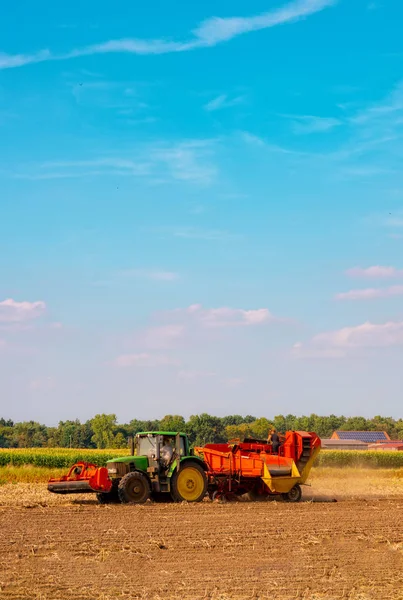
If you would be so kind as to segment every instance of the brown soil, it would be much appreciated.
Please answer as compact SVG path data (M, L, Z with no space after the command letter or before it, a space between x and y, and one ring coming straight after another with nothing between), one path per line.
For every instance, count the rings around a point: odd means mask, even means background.
M148 504L140 506L100 506L87 496L76 500L44 495L42 485L34 501L32 487L14 486L13 493L4 489L0 493L0 598L19 600L81 600L150 599L216 600L321 599L332 600L342 598L353 600L403 599L403 497L390 495L382 499L341 497L338 503L303 502L293 505L280 502L252 502L183 504ZM27 499L20 501L25 490Z

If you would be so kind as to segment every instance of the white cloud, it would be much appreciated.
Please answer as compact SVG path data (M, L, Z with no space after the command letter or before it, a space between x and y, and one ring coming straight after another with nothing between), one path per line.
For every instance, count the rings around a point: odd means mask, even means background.
M217 172L215 165L204 162L204 159L211 154L211 142L208 140L193 140L166 147L156 148L152 150L151 155L152 160L158 162L163 163L169 170L171 176L177 180L194 182L204 184L210 184L216 176Z
M110 53L129 53L141 55L154 54L162 54L187 51L199 48L210 47L229 40L244 33L270 28L274 26L297 21L322 10L335 4L337 0L296 0L280 8L252 17L235 17L223 18L215 17L209 18L198 25L192 32L192 36L189 40L184 42L161 40L122 39L109 41L74 50L61 55L56 55L46 50L29 55L14 55L0 54L0 69L10 68L50 60L64 60L87 55Z
M43 301L29 302L18 302L10 298L0 302L0 322L11 323L19 323L40 317L46 311L46 305Z
M399 285L397 286L392 286L385 288L375 288L359 289L351 290L347 292L337 294L336 297L337 300L367 300L381 298L385 298L403 295L403 285Z
M187 314L196 319L204 326L209 327L227 327L242 326L261 325L275 319L271 314L268 309L264 308L253 310L236 309L227 307L205 309L199 304L189 306L186 310Z
M143 342L146 347L152 349L166 349L171 348L179 342L183 336L185 331L185 328L183 324L169 324L148 328L143 335Z
M160 142L152 143L139 143L129 156L98 156L90 159L49 161L38 164L30 164L25 166L22 172L10 173L11 177L21 179L37 180L79 178L106 176L115 176L118 182L121 177L147 177L147 181L154 183L161 181L165 182L170 179L205 185L211 183L217 175L217 167L211 159L215 150L214 144L215 140L207 139L192 139L171 143Z
M225 94L216 97L203 106L206 111L211 112L222 109L227 108L241 104L244 100L244 96L238 96L231 99Z
M354 124L362 125L370 121L375 121L393 116L400 112L403 108L403 83L401 80L395 87L383 100L364 109L358 112L351 120Z
M359 349L384 348L403 345L403 321L391 321L381 324L375 324L367 322L357 326L347 327L337 330L321 333L313 337L311 341L305 344L299 342L294 345L293 350L294 356L299 357L320 358L318 357L340 358L345 356L350 352Z
M403 277L403 269L396 269L395 267L387 266L378 266L371 266L366 268L356 267L347 270L346 274L351 277L364 278L382 279L393 278L398 278Z
M329 131L342 124L338 118L312 116L310 115L292 115L292 129L297 134L322 133Z
M146 367L169 366L179 366L180 362L170 357L159 355L155 355L147 353L138 353L136 354L127 354L118 356L114 361L114 365L119 368L138 367Z

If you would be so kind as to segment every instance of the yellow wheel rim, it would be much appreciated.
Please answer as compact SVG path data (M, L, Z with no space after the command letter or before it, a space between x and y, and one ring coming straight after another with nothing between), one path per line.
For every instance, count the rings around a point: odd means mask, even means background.
M198 500L204 489L204 479L202 473L193 467L188 467L184 466L179 472L177 480L177 490L182 499L189 502Z

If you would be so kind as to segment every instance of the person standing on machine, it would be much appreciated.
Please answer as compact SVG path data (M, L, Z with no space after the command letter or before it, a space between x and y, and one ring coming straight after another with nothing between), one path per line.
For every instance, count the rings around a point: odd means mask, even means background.
M274 454L278 454L278 450L280 445L280 438L275 429L273 428L270 432L268 438L268 443L272 445L272 453Z

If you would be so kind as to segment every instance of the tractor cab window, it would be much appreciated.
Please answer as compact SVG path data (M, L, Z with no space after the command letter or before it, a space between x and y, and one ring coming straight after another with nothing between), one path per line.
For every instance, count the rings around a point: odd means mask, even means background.
M147 456L151 457L152 455L156 456L156 438L154 437L143 436L137 438L136 451L137 456Z

